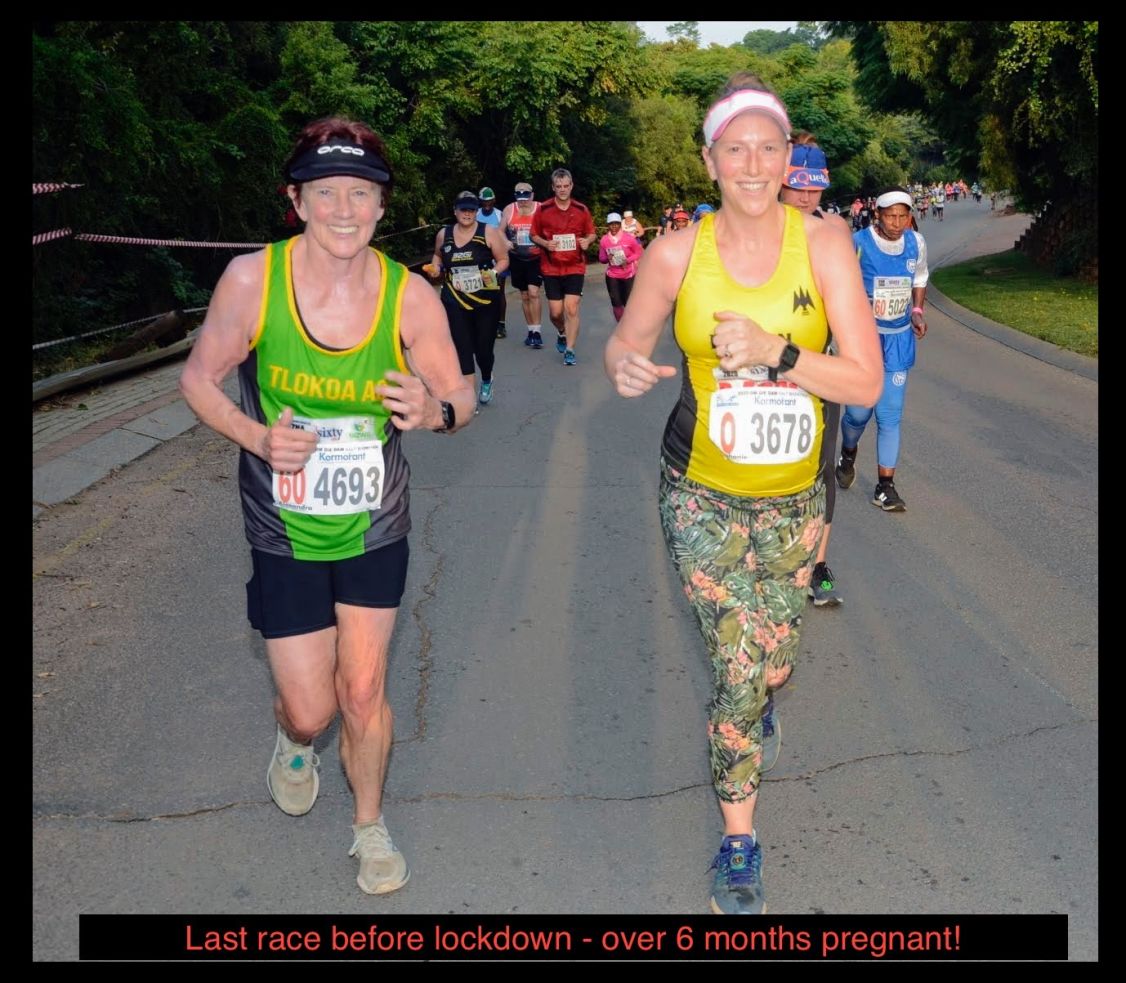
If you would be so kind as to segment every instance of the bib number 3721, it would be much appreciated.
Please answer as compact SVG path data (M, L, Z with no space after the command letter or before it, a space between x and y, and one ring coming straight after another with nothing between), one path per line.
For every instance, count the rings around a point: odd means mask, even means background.
M802 389L783 380L775 383L744 378L720 379L716 392L712 394L709 418L709 437L727 458L735 463L782 464L804 460L811 454L816 433L816 419L812 397Z

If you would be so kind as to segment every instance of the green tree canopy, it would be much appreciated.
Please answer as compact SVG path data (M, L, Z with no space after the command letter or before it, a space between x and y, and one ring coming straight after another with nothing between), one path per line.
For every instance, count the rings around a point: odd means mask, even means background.
M919 110L945 139L947 162L962 171L1009 183L1025 205L1036 211L1047 202L1072 199L1080 188L1093 188L1097 182L1098 117L1098 24L1087 21L991 22L959 21L921 22L833 22L834 33L852 36L852 52L858 68L857 91L872 108L883 111Z

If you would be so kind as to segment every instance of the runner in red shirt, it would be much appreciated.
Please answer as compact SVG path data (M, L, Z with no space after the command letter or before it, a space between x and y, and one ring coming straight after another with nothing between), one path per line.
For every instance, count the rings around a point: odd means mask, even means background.
M551 174L554 198L544 201L534 215L531 230L532 241L544 248L540 261L544 292L548 299L550 318L557 331L557 349L563 356L564 365L575 365L575 348L580 329L579 310L586 270L585 252L597 236L588 207L571 198L573 179L569 170L558 168Z

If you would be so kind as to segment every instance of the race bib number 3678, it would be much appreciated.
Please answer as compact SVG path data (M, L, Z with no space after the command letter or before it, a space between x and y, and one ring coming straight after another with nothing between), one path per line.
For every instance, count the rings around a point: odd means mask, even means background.
M709 438L730 461L743 464L782 464L802 461L811 455L816 433L816 418L813 401L808 393L787 380L769 381L765 367L760 370L743 370L736 375L716 370L717 390L712 394L709 418Z
M315 420L294 417L293 424L297 428L317 431L317 446L304 468L293 474L273 473L273 493L275 506L282 509L316 515L344 515L380 509L384 480L384 464L381 441L375 437L375 418L363 416Z

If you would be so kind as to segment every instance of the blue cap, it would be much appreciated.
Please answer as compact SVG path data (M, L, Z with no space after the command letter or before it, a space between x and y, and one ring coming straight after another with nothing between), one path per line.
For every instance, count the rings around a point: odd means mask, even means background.
M823 190L829 186L829 173L824 152L821 148L806 144L797 144L793 147L784 185L790 188L800 190Z

